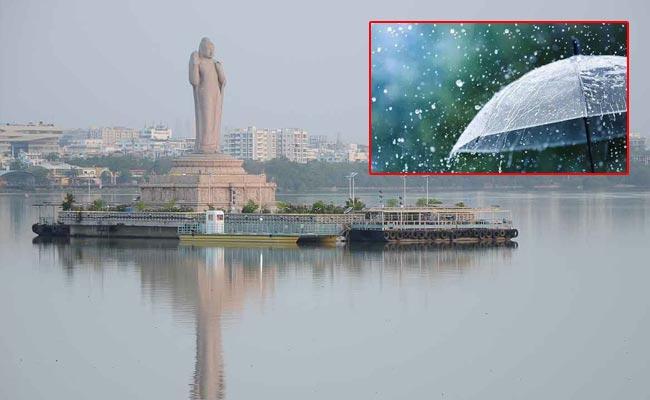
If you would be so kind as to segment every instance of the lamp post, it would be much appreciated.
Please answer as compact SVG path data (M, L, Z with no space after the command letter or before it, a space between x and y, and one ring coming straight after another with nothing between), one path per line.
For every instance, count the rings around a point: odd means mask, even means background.
M354 178L359 174L355 172L351 172L350 174L345 177L349 180L349 197L351 201L351 205L353 209L355 204L354 182Z
M429 206L429 176L426 176L426 205Z

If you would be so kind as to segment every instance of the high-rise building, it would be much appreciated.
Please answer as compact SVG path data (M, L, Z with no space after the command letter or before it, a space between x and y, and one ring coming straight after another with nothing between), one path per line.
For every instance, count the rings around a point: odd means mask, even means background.
M308 162L308 156L307 151L309 147L309 136L307 131L305 130L294 128L285 128L278 131L276 140L277 152L278 157L283 157L291 161L302 163Z
M277 157L277 135L275 130L265 129L260 129L252 126L244 129L237 129L231 130L224 134L222 139L221 148L224 153L240 159L248 159L260 161L265 161L273 159Z
M228 131L221 137L221 151L236 158L246 160L253 159L253 138L256 128L254 127L249 127L244 129L236 129Z

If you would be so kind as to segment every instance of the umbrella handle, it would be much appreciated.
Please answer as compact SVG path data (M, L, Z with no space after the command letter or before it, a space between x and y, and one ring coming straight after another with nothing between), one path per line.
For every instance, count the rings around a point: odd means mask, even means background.
M593 160L592 145L592 134L589 121L587 117L583 117L583 122L585 127L587 144L587 152L588 158L590 165L590 172L595 172L594 159Z
M586 134L587 146L587 152L588 158L590 165L590 170L592 173L595 172L595 168L594 163L592 149L592 134L589 122L587 117L583 117L583 121L585 129ZM581 55L581 48L579 40L574 36L572 36L573 54L576 55Z

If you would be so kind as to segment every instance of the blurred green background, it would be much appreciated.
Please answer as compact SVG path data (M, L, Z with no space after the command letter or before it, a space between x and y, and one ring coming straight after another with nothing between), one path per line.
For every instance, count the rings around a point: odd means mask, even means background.
M372 155L371 166L373 172L440 172L461 171L465 172L498 171L503 156L509 158L511 171L541 171L549 165L563 164L563 171L585 171L584 146L503 154L465 155L451 163L448 159L449 152L465 128L486 102L503 87L532 69L573 55L572 36L580 41L582 55L613 55L626 56L626 26L621 24L493 24L373 23L371 29L371 63L372 73L371 90L372 124L371 137ZM605 171L625 170L625 141L614 140L597 150L602 157L599 170Z

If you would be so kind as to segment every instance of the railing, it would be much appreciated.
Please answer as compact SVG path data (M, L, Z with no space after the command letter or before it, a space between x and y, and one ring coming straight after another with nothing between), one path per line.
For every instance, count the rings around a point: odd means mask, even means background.
M324 235L340 235L344 231L345 225L360 217L337 215L313 214L226 214L224 222L224 234L257 234L261 235L272 234ZM178 233L182 235L195 234L202 234L206 232L204 223L187 223L178 227Z
M509 210L488 210L482 209L474 211L471 209L465 209L461 212L439 212L401 213L397 211L385 212L371 212L369 217L362 221L356 221L351 224L351 228L364 230L419 229L476 228L498 228L508 229L512 227L512 221Z
M120 212L98 211L61 211L58 215L58 222L69 225L118 225L118 224L130 226L158 226L177 227L186 223L202 221L204 217L204 213L187 213L165 212Z

